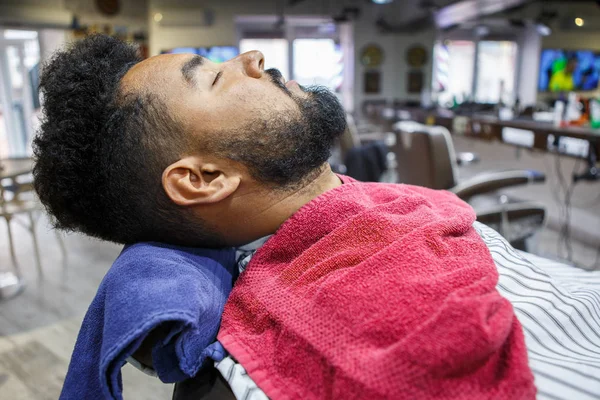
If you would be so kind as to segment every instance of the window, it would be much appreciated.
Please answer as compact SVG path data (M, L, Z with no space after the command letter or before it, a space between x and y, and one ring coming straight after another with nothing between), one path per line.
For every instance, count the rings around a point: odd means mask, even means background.
M239 41L240 54L252 50L259 50L265 55L265 69L272 68L278 69L286 78L290 76L289 69L289 62L288 43L287 39L277 38L268 39L264 38L244 38Z
M480 41L478 51L478 66L476 86L476 100L480 102L491 103L497 103L501 100L505 103L510 103L514 100L515 84L515 74L517 51L517 47L516 43L508 41Z
M260 50L265 56L265 68L278 68L287 80L293 79L303 86L318 85L325 86L336 93L347 110L352 110L353 79L347 79L352 73L353 47L352 28L346 24L333 24L329 18L317 17L286 17L283 21L275 16L240 16L235 19L239 40L239 48L241 53L251 50Z
M343 62L340 46L335 43L333 39L310 39L294 39L293 46L294 78L300 85L320 85L325 86L334 91L339 91L342 83L343 66Z
M437 42L434 48L434 67L432 84L434 92L438 95L439 104L448 105L455 101L460 102L473 100L484 103L497 103L501 100L505 103L511 103L515 100L517 44L511 41L484 41L449 40L442 42Z
M470 41L447 41L443 42L437 42L434 48L434 71L433 88L435 92L439 94L438 101L442 104L451 102L455 99L458 101L463 101L471 97L473 84L475 52L475 43Z
M37 31L13 30L0 30L0 75L2 95L0 97L0 158L31 155L30 143L37 125L36 109L40 107L37 89L39 78L38 66L40 59L40 50Z

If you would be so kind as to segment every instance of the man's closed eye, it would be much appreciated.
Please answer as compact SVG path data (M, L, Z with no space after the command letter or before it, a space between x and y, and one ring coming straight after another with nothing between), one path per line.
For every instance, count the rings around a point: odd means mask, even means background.
M213 88L215 86L218 81L221 77L222 73L222 71L219 71L216 76L212 84Z

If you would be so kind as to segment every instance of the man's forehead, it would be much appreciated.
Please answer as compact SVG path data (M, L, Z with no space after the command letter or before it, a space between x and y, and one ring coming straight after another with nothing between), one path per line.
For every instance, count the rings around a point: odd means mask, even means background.
M191 58L198 57L192 54L164 54L151 57L136 64L126 73L121 82L122 86L127 90L134 90L136 91L149 89L149 86L164 83L171 85L177 84L177 82L181 82L181 65Z

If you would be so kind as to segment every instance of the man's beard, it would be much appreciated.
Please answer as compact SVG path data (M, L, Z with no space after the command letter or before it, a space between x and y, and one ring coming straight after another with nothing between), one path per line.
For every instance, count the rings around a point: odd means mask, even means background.
M336 138L342 134L346 127L345 111L336 96L326 88L318 86L300 87L308 96L301 98L291 93L280 80L281 74L275 69L265 71L274 83L294 100L300 109L300 114L296 111L283 114L278 114L250 122L245 129L232 133L225 133L217 144L217 152L230 159L238 161L246 166L253 178L262 183L276 188L287 189L295 188L318 174L329 157Z

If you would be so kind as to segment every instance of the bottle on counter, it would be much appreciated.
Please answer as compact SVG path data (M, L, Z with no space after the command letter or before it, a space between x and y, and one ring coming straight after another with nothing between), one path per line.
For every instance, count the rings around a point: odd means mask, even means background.
M498 109L501 109L506 106L505 105L504 99L505 97L505 84L504 80L501 80L500 83L499 94Z
M566 103L561 100L555 101L554 110L553 123L555 127L559 127L563 125L564 116L565 110L565 104Z
M597 97L590 98L589 103L590 125L592 129L599 129L600 127L600 100L598 97Z
M521 107L520 100L519 96L517 96L513 107L513 113L515 117L518 117L520 115L521 111Z
M581 116L581 112L579 108L579 102L577 94L571 91L568 96L565 114L565 119L567 123L574 121L579 120Z

